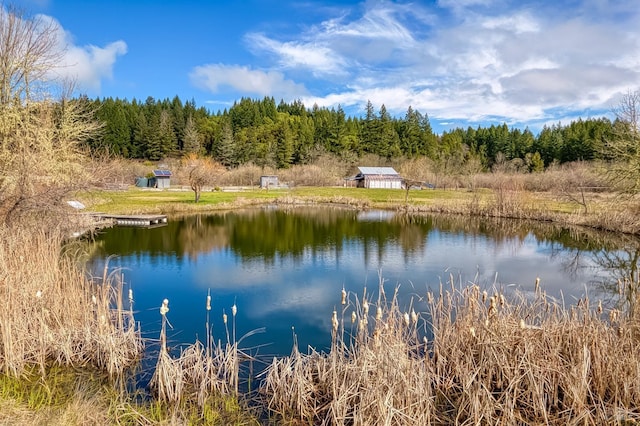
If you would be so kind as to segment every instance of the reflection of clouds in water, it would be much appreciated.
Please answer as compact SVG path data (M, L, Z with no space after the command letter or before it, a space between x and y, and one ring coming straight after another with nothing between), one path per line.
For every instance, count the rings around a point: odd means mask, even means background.
M391 295L396 286L400 286L401 303L408 306L412 298L419 307L418 298L423 297L429 288L435 289L452 274L457 285L475 282L485 288L491 288L495 281L498 286L509 286L508 291L532 288L537 276L541 276L543 286L550 295L559 296L560 290L568 291L566 280L552 277L561 277L561 266L552 262L533 240L511 244L507 243L497 247L485 238L476 238L471 246L461 245L458 236L439 232L436 239L430 238L425 251L408 258L400 247L388 245L381 255L375 246L371 247L367 264L361 246L353 245L338 256L334 249L307 251L300 257L278 257L272 262L266 263L256 260L241 262L233 258L233 253L215 252L202 257L194 274L194 284L204 289L231 294L250 292L244 299L246 314L257 322L268 322L269 318L276 316L289 316L291 324L307 324L329 329L331 311L336 307L340 312L340 291L344 285L351 294L351 300L360 299L365 285L369 295L375 299L378 291L378 273L381 269L387 294ZM546 283L546 274L553 278ZM580 284L576 284L576 290L580 291Z

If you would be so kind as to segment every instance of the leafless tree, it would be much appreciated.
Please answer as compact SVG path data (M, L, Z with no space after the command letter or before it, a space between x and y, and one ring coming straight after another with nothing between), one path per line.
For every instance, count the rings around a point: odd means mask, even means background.
M640 90L627 92L613 111L616 117L613 127L612 135L605 142L605 157L612 161L607 171L607 176L612 184L624 192L634 195L640 193Z
M86 181L87 176L83 167L84 156L80 144L99 129L99 125L93 120L86 101L81 99L69 100L66 95L71 91L68 86L58 85L47 77L63 53L58 49L55 26L44 19L28 17L20 13L14 8L0 4L0 223L7 223L45 212L52 214L61 210L64 198ZM62 93L62 98L56 101L51 99L51 93Z
M223 166L208 157L201 157L193 153L183 157L183 162L188 170L188 180L195 197L195 202L198 203L200 199L203 188L208 185L214 185L218 179L226 170Z

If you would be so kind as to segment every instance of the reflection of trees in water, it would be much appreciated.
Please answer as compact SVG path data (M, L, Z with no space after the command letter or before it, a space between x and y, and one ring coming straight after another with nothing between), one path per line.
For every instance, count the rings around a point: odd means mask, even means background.
M640 259L640 240L634 236L599 232L587 229L571 228L565 228L555 232L553 236L554 241L550 245L552 258L562 256L562 264L566 272L573 276L586 269L593 270L593 277L589 282L590 286L604 297L603 301L610 306L633 313L638 296L640 283L638 270Z
M610 300L611 304L622 310L628 312L629 316L634 316L636 312L640 287L640 274L638 269L640 260L640 245L636 241L634 245L629 245L622 249L607 251L604 250L596 253L595 260L598 265L609 272L609 276L597 281L597 285L607 294L610 295Z

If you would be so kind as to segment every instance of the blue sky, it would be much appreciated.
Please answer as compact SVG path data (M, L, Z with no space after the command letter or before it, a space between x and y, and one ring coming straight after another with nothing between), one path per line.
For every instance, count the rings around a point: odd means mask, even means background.
M428 116L437 133L449 128L507 123L511 126L537 130L544 124L608 115L623 93L640 89L640 6L637 0L523 0L337 1L241 0L236 1L88 0L19 0L13 3L27 11L55 21L59 27L59 43L66 48L65 62L56 72L75 78L80 91L91 97L115 97L145 100L149 95L157 99L180 97L216 112L229 106L242 97L302 100L306 106L342 106L349 115L362 116L367 99L378 109L383 103L392 115L403 116L409 105Z

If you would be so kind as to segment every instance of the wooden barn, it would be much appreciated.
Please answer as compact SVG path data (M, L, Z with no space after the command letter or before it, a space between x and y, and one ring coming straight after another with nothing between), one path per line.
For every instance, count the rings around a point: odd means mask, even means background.
M359 172L354 178L357 183L357 187L368 188L402 189L403 180L399 174L391 167L358 167Z

